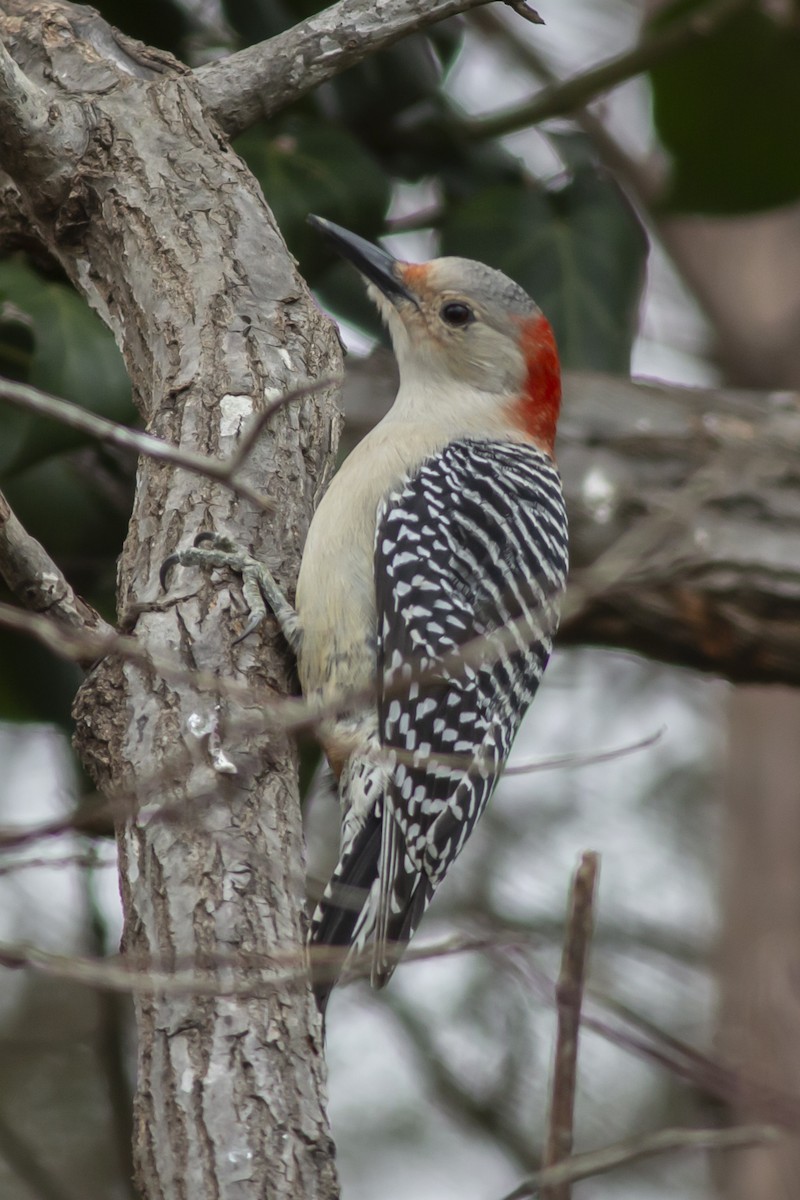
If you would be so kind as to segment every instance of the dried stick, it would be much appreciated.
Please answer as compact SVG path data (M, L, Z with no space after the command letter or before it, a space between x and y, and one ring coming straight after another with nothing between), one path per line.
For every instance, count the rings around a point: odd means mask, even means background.
M204 961L174 961L169 967L153 966L151 958L138 959L129 953L123 957L102 959L76 955L62 955L25 943L0 943L0 969L33 969L46 976L112 992L185 996L257 996L295 984L306 985L308 976L307 957L311 959L320 978L337 978L349 952L347 947L313 947L309 952L301 947L260 955L244 953L208 956ZM442 958L461 953L487 951L487 938L456 935L409 948L398 943L395 948L398 961L411 962ZM365 951L348 969L348 980L370 976L371 954ZM508 946L519 939L509 939Z
M582 1001L593 928L593 905L600 857L594 852L585 852L574 877L571 889L570 908L565 936L561 968L556 990L557 1016L557 1034L548 1129L543 1162L545 1170L569 1158L572 1150L578 1043ZM548 1200L570 1200L571 1192L569 1181L546 1188L541 1194Z
M748 0L710 0L702 8L693 8L681 19L675 20L665 27L646 33L640 42L630 50L591 69L542 89L533 99L487 117L474 119L468 126L471 135L482 139L501 136L557 116L570 116L609 90L649 69L683 48L707 37L735 12L744 7Z
M602 1149L574 1156L559 1164L545 1168L529 1178L505 1196L502 1200L524 1200L537 1195L556 1195L554 1188L568 1188L574 1182L604 1174L637 1161L660 1154L678 1151L718 1151L773 1143L781 1138L781 1131L769 1125L748 1125L726 1129L701 1129L665 1128L654 1133L628 1139Z
M61 423L98 440L193 472L224 484L241 497L249 500L264 512L274 510L273 502L248 484L238 479L237 475L267 421L284 406L331 387L341 381L333 377L326 377L294 388L269 403L266 409L255 417L253 428L244 433L242 441L229 459L216 459L204 454L183 450L151 435L134 430L29 386L5 380L0 381L0 400Z

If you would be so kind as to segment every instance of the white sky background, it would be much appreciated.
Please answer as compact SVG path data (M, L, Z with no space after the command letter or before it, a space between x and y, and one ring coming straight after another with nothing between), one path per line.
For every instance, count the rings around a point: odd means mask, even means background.
M650 928L679 935L701 950L713 939L716 921L713 855L715 816L712 803L686 803L687 780L708 774L721 753L720 721L725 685L620 656L585 650L556 655L515 750L522 757L591 752L633 742L665 726L659 745L613 763L506 780L492 804L519 835L494 888L495 904L513 918L563 912L568 878L581 851L592 848L602 853L599 919L622 933ZM329 1041L331 1112L346 1200L494 1200L518 1182L519 1172L490 1142L457 1125L431 1102L396 1024L367 993L353 987L336 996L330 1008ZM660 1096L670 1080L589 1036L582 1042L578 1150L659 1126ZM716 376L704 356L706 332L695 304L658 248L653 249L633 372L683 383L708 383ZM86 890L77 868L60 866L0 877L0 937L70 953L85 950ZM703 972L651 955L641 961L606 953L594 955L594 981L684 1037L701 1040L707 1034L713 1006L711 983ZM38 727L0 729L0 823L31 823L59 816L66 808L72 778L61 735ZM634 40L641 7L637 3L540 0L547 27L524 29L558 71L568 74L615 53ZM627 1177L611 1176L575 1188L576 1200L701 1200L711 1194L704 1161L700 1158L671 1156ZM530 81L473 39L449 83L455 100L475 112L503 106L530 94ZM469 962L452 960L401 968L392 986L455 1039L446 1017L471 969ZM616 91L601 109L615 135L637 154L652 147L646 86L636 81ZM482 843L479 829L432 910L422 934L436 935L441 913L481 866ZM114 938L121 922L114 871L96 871L95 890ZM509 145L540 170L558 166L536 132L509 138ZM6 972L0 1000L0 1020L14 1006L20 987ZM410 257L425 257L431 244L410 235L392 244ZM75 839L36 847L36 858L75 852ZM397 212L418 206L422 193L410 188L398 196ZM537 1018L537 1036L549 1047L550 1014ZM548 1052L544 1052L538 1089L544 1097Z

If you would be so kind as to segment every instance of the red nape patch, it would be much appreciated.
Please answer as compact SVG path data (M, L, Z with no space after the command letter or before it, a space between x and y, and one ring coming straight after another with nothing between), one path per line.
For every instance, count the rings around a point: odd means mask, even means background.
M512 407L515 421L533 442L552 456L561 401L561 378L558 354L552 329L545 316L539 315L521 324L521 346L527 362L527 371L524 392Z

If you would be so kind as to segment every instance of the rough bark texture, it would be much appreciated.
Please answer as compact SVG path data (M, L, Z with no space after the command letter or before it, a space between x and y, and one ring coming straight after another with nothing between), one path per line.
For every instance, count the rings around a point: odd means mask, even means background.
M7 0L0 14L0 33L22 73L6 66L7 95L21 95L21 137L9 141L4 162L43 241L115 332L130 371L137 403L151 431L183 447L212 455L231 452L243 427L277 390L340 370L338 338L300 280L255 182L205 115L193 77L132 43L117 40L90 9ZM166 683L134 665L105 660L91 675L77 703L79 749L101 788L138 809L120 829L126 952L145 967L292 955L302 964L304 888L300 816L292 747L285 738L265 731L257 713L237 714L224 700ZM139 1186L146 1197L329 1197L338 1193L323 1102L324 1068L317 1014L305 982L253 998L146 996L137 1003L140 1038L136 1149ZM276 501L271 522L216 484L146 459L140 464L132 523L119 568L120 616L151 651L282 691L287 689L285 650L273 627L232 649L240 603L237 583L223 590L193 572L181 572L172 591L187 598L162 604L157 575L162 558L203 528L226 532L251 545L286 583L293 579L316 493L325 479L339 431L332 396L315 396L277 415L251 458L248 481Z
M798 394L696 389L638 383L587 373L566 372L557 450L570 517L571 571L567 611L559 633L559 643L593 643L628 648L665 661L711 671L735 681L800 683L800 416ZM346 397L349 436L357 437L383 413L395 391L394 363L381 352L350 369Z
M340 0L336 4L272 38L221 60L199 67L197 76L205 104L230 136L240 133L260 118L268 117L286 105L298 99L330 78L363 59L366 46L373 53L416 31L465 11L485 4L488 0L368 0Z

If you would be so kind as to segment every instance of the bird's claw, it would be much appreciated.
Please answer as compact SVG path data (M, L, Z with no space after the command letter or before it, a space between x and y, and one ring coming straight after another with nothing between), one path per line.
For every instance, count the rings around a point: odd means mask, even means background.
M205 530L196 536L191 547L171 554L160 564L159 579L162 590L167 590L170 573L175 566L196 567L206 570L227 567L242 577L244 598L249 610L249 619L243 631L234 640L233 645L240 643L262 624L267 611L259 584L259 577L263 569L256 559L227 537Z

